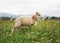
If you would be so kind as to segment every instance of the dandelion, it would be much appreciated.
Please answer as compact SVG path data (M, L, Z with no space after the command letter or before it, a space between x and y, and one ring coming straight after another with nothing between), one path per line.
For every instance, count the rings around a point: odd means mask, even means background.
M48 40L51 41L52 41L52 39Z
M55 41L58 42L58 40Z
M46 35L46 33L43 34Z
M35 33L38 34L39 34L39 32Z
M45 39L43 37L40 39Z

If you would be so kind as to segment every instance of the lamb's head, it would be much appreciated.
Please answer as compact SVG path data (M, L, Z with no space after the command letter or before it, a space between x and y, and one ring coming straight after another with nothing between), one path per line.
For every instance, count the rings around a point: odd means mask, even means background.
M35 12L37 13L32 17L37 20L37 19L41 19L44 20L44 19L39 12Z
M36 15L36 19L41 19L42 18L39 12L35 12L37 13L34 15Z

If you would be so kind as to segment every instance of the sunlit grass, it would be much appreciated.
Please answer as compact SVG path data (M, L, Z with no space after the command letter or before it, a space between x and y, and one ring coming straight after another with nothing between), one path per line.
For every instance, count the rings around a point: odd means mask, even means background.
M14 32L12 36L9 36L9 35L11 32L11 30L14 24L14 21L4 20L2 21L0 21L0 43L60 43L60 20L52 20L38 21L39 22L35 25L31 27L33 28L29 28L28 26L23 26L16 31Z

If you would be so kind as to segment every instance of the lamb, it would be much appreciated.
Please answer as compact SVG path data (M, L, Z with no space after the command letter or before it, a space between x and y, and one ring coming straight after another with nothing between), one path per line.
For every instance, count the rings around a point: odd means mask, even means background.
M29 26L31 29L31 25L32 27L36 22L37 19L43 19L38 11L37 13L36 11L36 14L32 16L24 17L19 17L15 19L15 24L12 30L12 34L14 30L22 26Z

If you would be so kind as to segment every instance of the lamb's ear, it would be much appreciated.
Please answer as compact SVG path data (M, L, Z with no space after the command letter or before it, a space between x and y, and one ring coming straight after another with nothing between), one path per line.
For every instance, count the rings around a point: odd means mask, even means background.
M38 13L39 12L36 12L36 16Z
M41 16L39 12L36 12L36 15Z
M36 18L35 14L33 17L32 15L32 19L36 19Z

